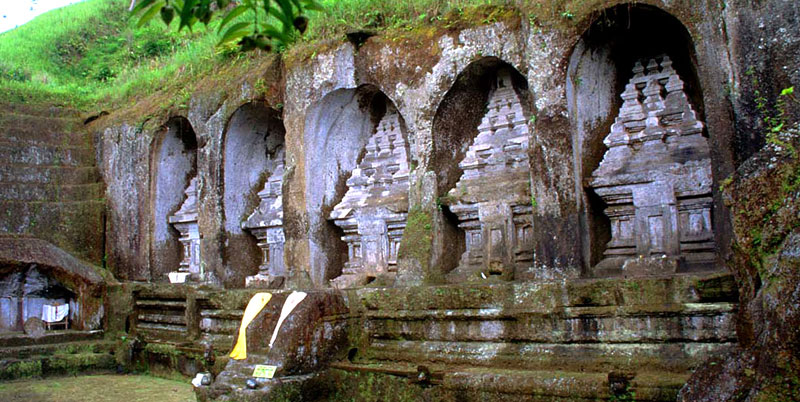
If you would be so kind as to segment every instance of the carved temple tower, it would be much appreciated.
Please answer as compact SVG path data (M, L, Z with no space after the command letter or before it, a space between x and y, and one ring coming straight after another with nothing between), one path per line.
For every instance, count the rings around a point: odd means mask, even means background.
M703 135L704 125L697 117L684 92L684 84L674 69L670 57L662 56L660 64L653 58L644 67L639 61L634 65L633 75L621 96L624 102L610 132L604 141L608 149L597 169L593 173L588 185L608 204L605 212L611 223L611 237L602 260L594 270L599 275L621 271L630 275L674 273L679 270L713 268L715 252L714 234L711 226L712 190L711 164L708 141Z
M348 260L343 269L342 275L332 280L334 287L343 288L365 285L380 274L391 276L396 274L397 254L408 214L409 166L407 141L402 131L398 113L390 108L379 123L375 132L368 140L365 156L347 181L348 190L340 203L336 205L330 215L335 224L345 230L342 240L346 242L348 249Z
M168 222L172 225L180 232L180 236L179 240L181 244L183 252L182 260L177 271L173 271L168 274L171 282L178 283L185 282L187 278L194 281L203 281L201 269L200 246L200 237L198 221L197 190L197 177L193 177L190 181L185 191L186 198L178 211L173 215L168 217Z
M466 251L462 254L459 266L447 276L451 282L485 279L493 276L508 280L513 279L515 271L530 268L533 258L532 205L530 187L530 169L528 153L529 141L529 131L519 98L512 84L510 72L505 70L498 72L496 87L490 94L486 112L478 128L478 133L459 166L464 171L456 185L443 200L458 217L458 226L465 231Z
M284 160L282 149L276 156L277 165L265 183L264 187L258 194L260 201L258 206L255 210L242 225L243 229L248 231L259 240L257 244L262 252L262 261L257 274L246 278L246 287L265 288L278 288L282 286L286 276L283 256L285 240L283 225L282 181L284 170Z

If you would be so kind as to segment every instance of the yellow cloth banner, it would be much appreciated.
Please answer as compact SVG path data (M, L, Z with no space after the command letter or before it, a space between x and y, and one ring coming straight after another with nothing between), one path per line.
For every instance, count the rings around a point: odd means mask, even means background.
M247 327L258 314L266 305L270 300L272 296L270 293L256 293L250 300L244 312L238 335L237 341L233 349L230 354L230 357L236 360L241 360L247 357L246 333Z

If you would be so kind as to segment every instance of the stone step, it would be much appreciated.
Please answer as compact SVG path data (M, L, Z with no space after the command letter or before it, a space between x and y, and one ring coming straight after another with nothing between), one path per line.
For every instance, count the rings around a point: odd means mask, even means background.
M0 115L0 140L41 144L91 146L90 138L82 123L79 119L73 118L38 116L23 114L8 113Z
M48 356L33 356L23 359L8 359L0 360L0 380L8 380L32 377L42 377L58 375L71 375L114 371L118 365L114 355L106 352L101 353L85 352L83 353L60 353Z
M371 395L373 387L386 388L385 380L393 381L397 388L392 390L394 394L383 400L391 401L400 400L399 396L426 395L430 400L451 401L482 401L496 397L500 400L551 401L598 401L617 400L640 401L674 401L679 390L687 380L688 375L657 372L637 372L617 395L613 394L610 386L615 377L609 373L554 370L541 371L455 366L428 367L429 372L427 385L422 386L415 384L420 372L416 365L398 364L374 364L362 365L345 362L332 364L331 383L342 384L343 391L362 390Z
M84 147L91 147L92 143L91 138L87 132L72 130L31 131L24 128L0 128L0 141L19 144Z
M232 347L235 336L238 332L243 314L243 310L201 309L199 326L201 333L201 342L212 344L217 351L229 351Z
M36 338L28 337L21 333L6 333L0 335L0 348L4 348L61 344L79 342L94 342L101 341L104 336L104 331L100 330L87 331L65 330L58 330L56 331L47 331L43 336Z
M4 155L0 163L7 164L20 164L46 166L95 166L95 156L93 150L88 147L80 147L49 145L44 145L21 143L16 143L0 140L0 155Z
M0 233L13 234L25 234L44 239L65 250L76 257L99 265L103 257L103 232L102 228L105 211L105 204L104 200L58 202L43 201L16 201L0 200L0 214L4 214L0 222Z
M11 103L13 104L2 103L0 105L0 109L5 114L27 115L39 117L52 117L69 118L81 120L80 117L83 113L78 110L72 108L61 106L52 106L43 107L36 105L21 103Z
M101 178L99 170L93 166L80 167L66 166L34 166L22 164L6 164L0 163L0 182L11 183L19 183L69 185L88 184L100 182Z
M159 309L180 310L186 310L186 300L155 299L137 298L135 303L137 307L144 308L155 308Z
M267 401L271 400L288 401L345 401L329 394L327 389L329 384L324 374L312 374L285 376L278 379L256 379L259 384L258 389L250 389L245 386L245 382L248 377L227 378L224 373L219 376L229 381L216 381L210 386L195 387L195 394L198 401ZM386 401L369 396L358 401ZM403 399L408 402L413 399ZM345 399L350 402L354 399Z
M607 307L606 315L613 314L621 307L626 315L633 315L640 309L643 316L664 309L668 314L703 303L738 303L737 284L730 273L701 274L681 274L672 276L637 278L581 279L565 281L539 282L519 282L421 287L410 293L405 288L365 288L349 291L351 299L358 300L368 314L374 317L411 316L429 311L438 311L445 315L453 311L473 310L479 314L494 314L499 311L504 313L549 314L562 311L566 313L582 314L584 308L590 308L593 314L600 314L598 308Z
M48 184L44 185L30 184L7 183L0 181L0 199L15 201L84 201L101 199L104 194L104 188L101 183L72 185L60 185Z
M0 233L35 234L43 231L68 230L73 226L75 230L81 229L79 224L92 225L101 223L105 205L103 200L53 202L55 201L34 201L24 202L18 201L0 200L0 211L4 211L5 215L0 222Z
M215 351L225 354L229 353L232 349L234 344L235 336L233 335L226 335L206 333L201 333L200 342L202 344L209 344L213 346Z
M183 325L177 325L157 323L138 323L135 329L135 334L149 343L163 343L178 344L186 342L189 336L187 327Z
M0 360L11 359L25 359L36 356L47 356L57 354L99 353L111 353L114 349L115 345L114 341L92 340L76 341L46 344L8 347L0 347Z
M367 349L357 354L356 361L367 363L403 362L428 365L433 364L461 365L532 370L562 370L589 371L640 370L688 373L711 356L721 355L735 347L736 343L595 343L551 344L519 342L438 342L434 341L374 340Z
M735 329L736 303L686 303L676 304L637 306L615 306L568 308L555 309L551 312L531 312L512 309L467 309L394 312L387 311L369 312L365 315L369 319L371 337L378 339L391 339L453 341L457 342L506 340L543 343L610 342L624 343L637 342L730 342L736 339Z

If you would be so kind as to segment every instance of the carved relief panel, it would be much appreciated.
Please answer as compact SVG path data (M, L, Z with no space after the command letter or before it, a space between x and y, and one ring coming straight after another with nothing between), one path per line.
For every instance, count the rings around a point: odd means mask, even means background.
M597 169L593 173L588 185L609 205L605 212L611 223L611 239L604 254L604 258L596 268L598 273L620 269L632 274L658 274L675 272L679 269L713 265L714 256L714 234L711 226L712 186L711 165L708 142L703 135L704 125L697 117L683 90L684 84L672 66L669 56L648 60L646 67L637 61L633 69L633 76L621 96L624 102L610 132L604 141L608 149Z
M332 280L334 286L341 288L365 285L379 274L392 275L396 274L397 253L406 223L408 208L409 174L408 145L400 124L399 115L395 110L390 109L380 121L374 134L369 138L363 159L347 181L348 190L340 203L336 205L330 215L330 219L345 232L342 238L348 246L348 259L343 268L342 275Z
M193 177L190 181L185 191L186 198L178 211L173 215L168 217L168 221L180 234L179 240L183 250L182 254L183 256L177 271L173 271L168 274L171 282L178 283L185 282L187 278L194 280L203 280L201 270L200 247L200 235L198 221L197 194L197 177Z
M467 151L465 157L459 164L464 173L444 201L458 217L459 227L465 231L466 250L463 254L458 267L448 275L451 281L459 281L496 276L508 280L513 279L515 270L530 268L533 259L532 230L532 211L530 187L530 172L528 152L529 142L529 131L519 98L513 87L509 71L501 71L498 75L495 89L490 93L487 111L478 128L479 132Z
M283 228L282 180L284 171L284 160L283 151L279 150L276 157L276 166L266 181L263 189L258 193L259 205L242 225L243 229L248 231L257 238L257 244L262 252L262 262L259 267L259 272L255 275L246 277L246 287L269 288L277 288L283 285L286 274L283 257L285 238Z

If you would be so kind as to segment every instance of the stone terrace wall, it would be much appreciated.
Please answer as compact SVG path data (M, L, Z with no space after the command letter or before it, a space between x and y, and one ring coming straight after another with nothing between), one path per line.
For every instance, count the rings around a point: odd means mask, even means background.
M103 184L95 162L95 155L91 139L77 111L55 107L41 108L0 104L0 195L0 234L27 235L47 240L83 260L100 265L104 257L104 217Z

